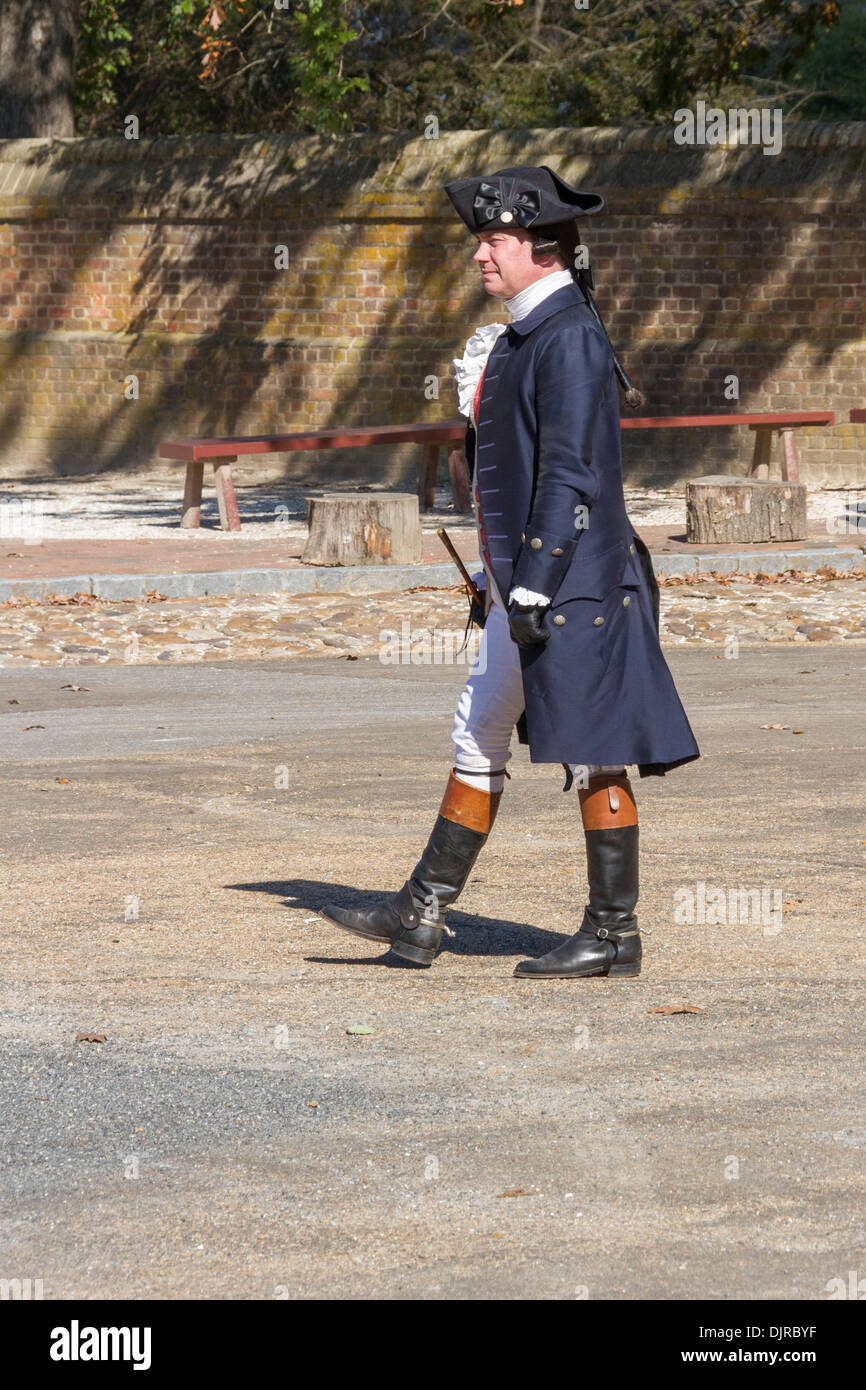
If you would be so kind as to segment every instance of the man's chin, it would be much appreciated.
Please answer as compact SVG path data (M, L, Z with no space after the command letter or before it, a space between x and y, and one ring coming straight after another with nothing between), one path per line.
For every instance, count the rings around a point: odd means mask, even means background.
M496 279L491 279L486 277L482 277L483 288L489 294L495 297L506 297L504 289L497 277Z

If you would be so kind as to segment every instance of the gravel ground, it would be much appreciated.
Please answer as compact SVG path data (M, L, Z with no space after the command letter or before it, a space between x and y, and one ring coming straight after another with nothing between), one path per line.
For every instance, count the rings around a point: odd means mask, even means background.
M457 934L429 972L405 968L326 925L316 914L326 900L365 903L400 886L426 839L444 786L458 673L436 665L383 667L375 658L105 666L72 691L62 667L8 671L0 715L7 811L0 826L0 930L3 953L0 1091L3 1277L42 1278L46 1298L657 1299L826 1299L830 1281L864 1269L862 1043L864 657L857 644L817 644L808 655L786 644L742 650L733 661L696 645L669 654L703 757L685 770L635 783L641 814L644 971L638 981L519 982L510 974L518 958L540 954L577 925L585 892L582 839L573 795L562 795L560 769L531 765L517 746L498 823L451 921ZM683 919L676 903L701 887L778 893L778 910ZM688 1004L699 1013L654 1013Z
M44 664L83 665L198 662L223 657L239 659L325 655L353 658L370 654L384 661L465 663L476 651L476 640L461 654L467 604L461 591L419 589L408 593L373 595L278 595L136 601L95 600L89 595L45 601L22 599L0 602L0 665L11 668ZM661 583L661 632L664 646L717 645L729 653L744 643L866 642L866 573L833 579L821 572L793 577L686 579L673 576Z

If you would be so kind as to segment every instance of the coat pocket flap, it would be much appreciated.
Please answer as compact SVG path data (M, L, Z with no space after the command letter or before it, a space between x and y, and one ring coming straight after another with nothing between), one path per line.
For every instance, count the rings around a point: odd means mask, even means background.
M579 544L573 560L560 585L553 600L554 607L575 598L587 598L602 599L614 587L621 583L629 555L628 549L624 543L619 542L605 550L592 554L584 554Z

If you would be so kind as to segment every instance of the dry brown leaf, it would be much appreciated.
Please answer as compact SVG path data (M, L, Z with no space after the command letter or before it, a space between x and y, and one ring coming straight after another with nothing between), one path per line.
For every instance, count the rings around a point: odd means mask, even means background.
M68 683L61 686L61 689L67 689L74 692L89 691L89 688L76 684Z
M46 726L39 724L34 724L32 725L24 726L23 732L24 731L39 729L44 729Z
M57 783L64 784L70 783L71 779L64 777L57 777L53 780Z
M497 1198L512 1198L532 1194L527 1190L517 1188L507 1190L497 1195Z
M102 1033L96 1033L82 1032L77 1035L75 1040L76 1042L103 1043L106 1041L106 1035Z

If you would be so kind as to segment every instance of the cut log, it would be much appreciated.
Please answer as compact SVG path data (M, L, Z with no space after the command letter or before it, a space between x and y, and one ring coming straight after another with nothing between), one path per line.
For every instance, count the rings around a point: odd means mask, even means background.
M419 564L422 557L422 536L417 496L412 494L357 492L333 494L307 499L308 539L302 557L303 562L316 565Z
M806 534L806 487L802 484L726 475L711 475L687 481L686 489L687 541L698 543L759 543L803 540Z

